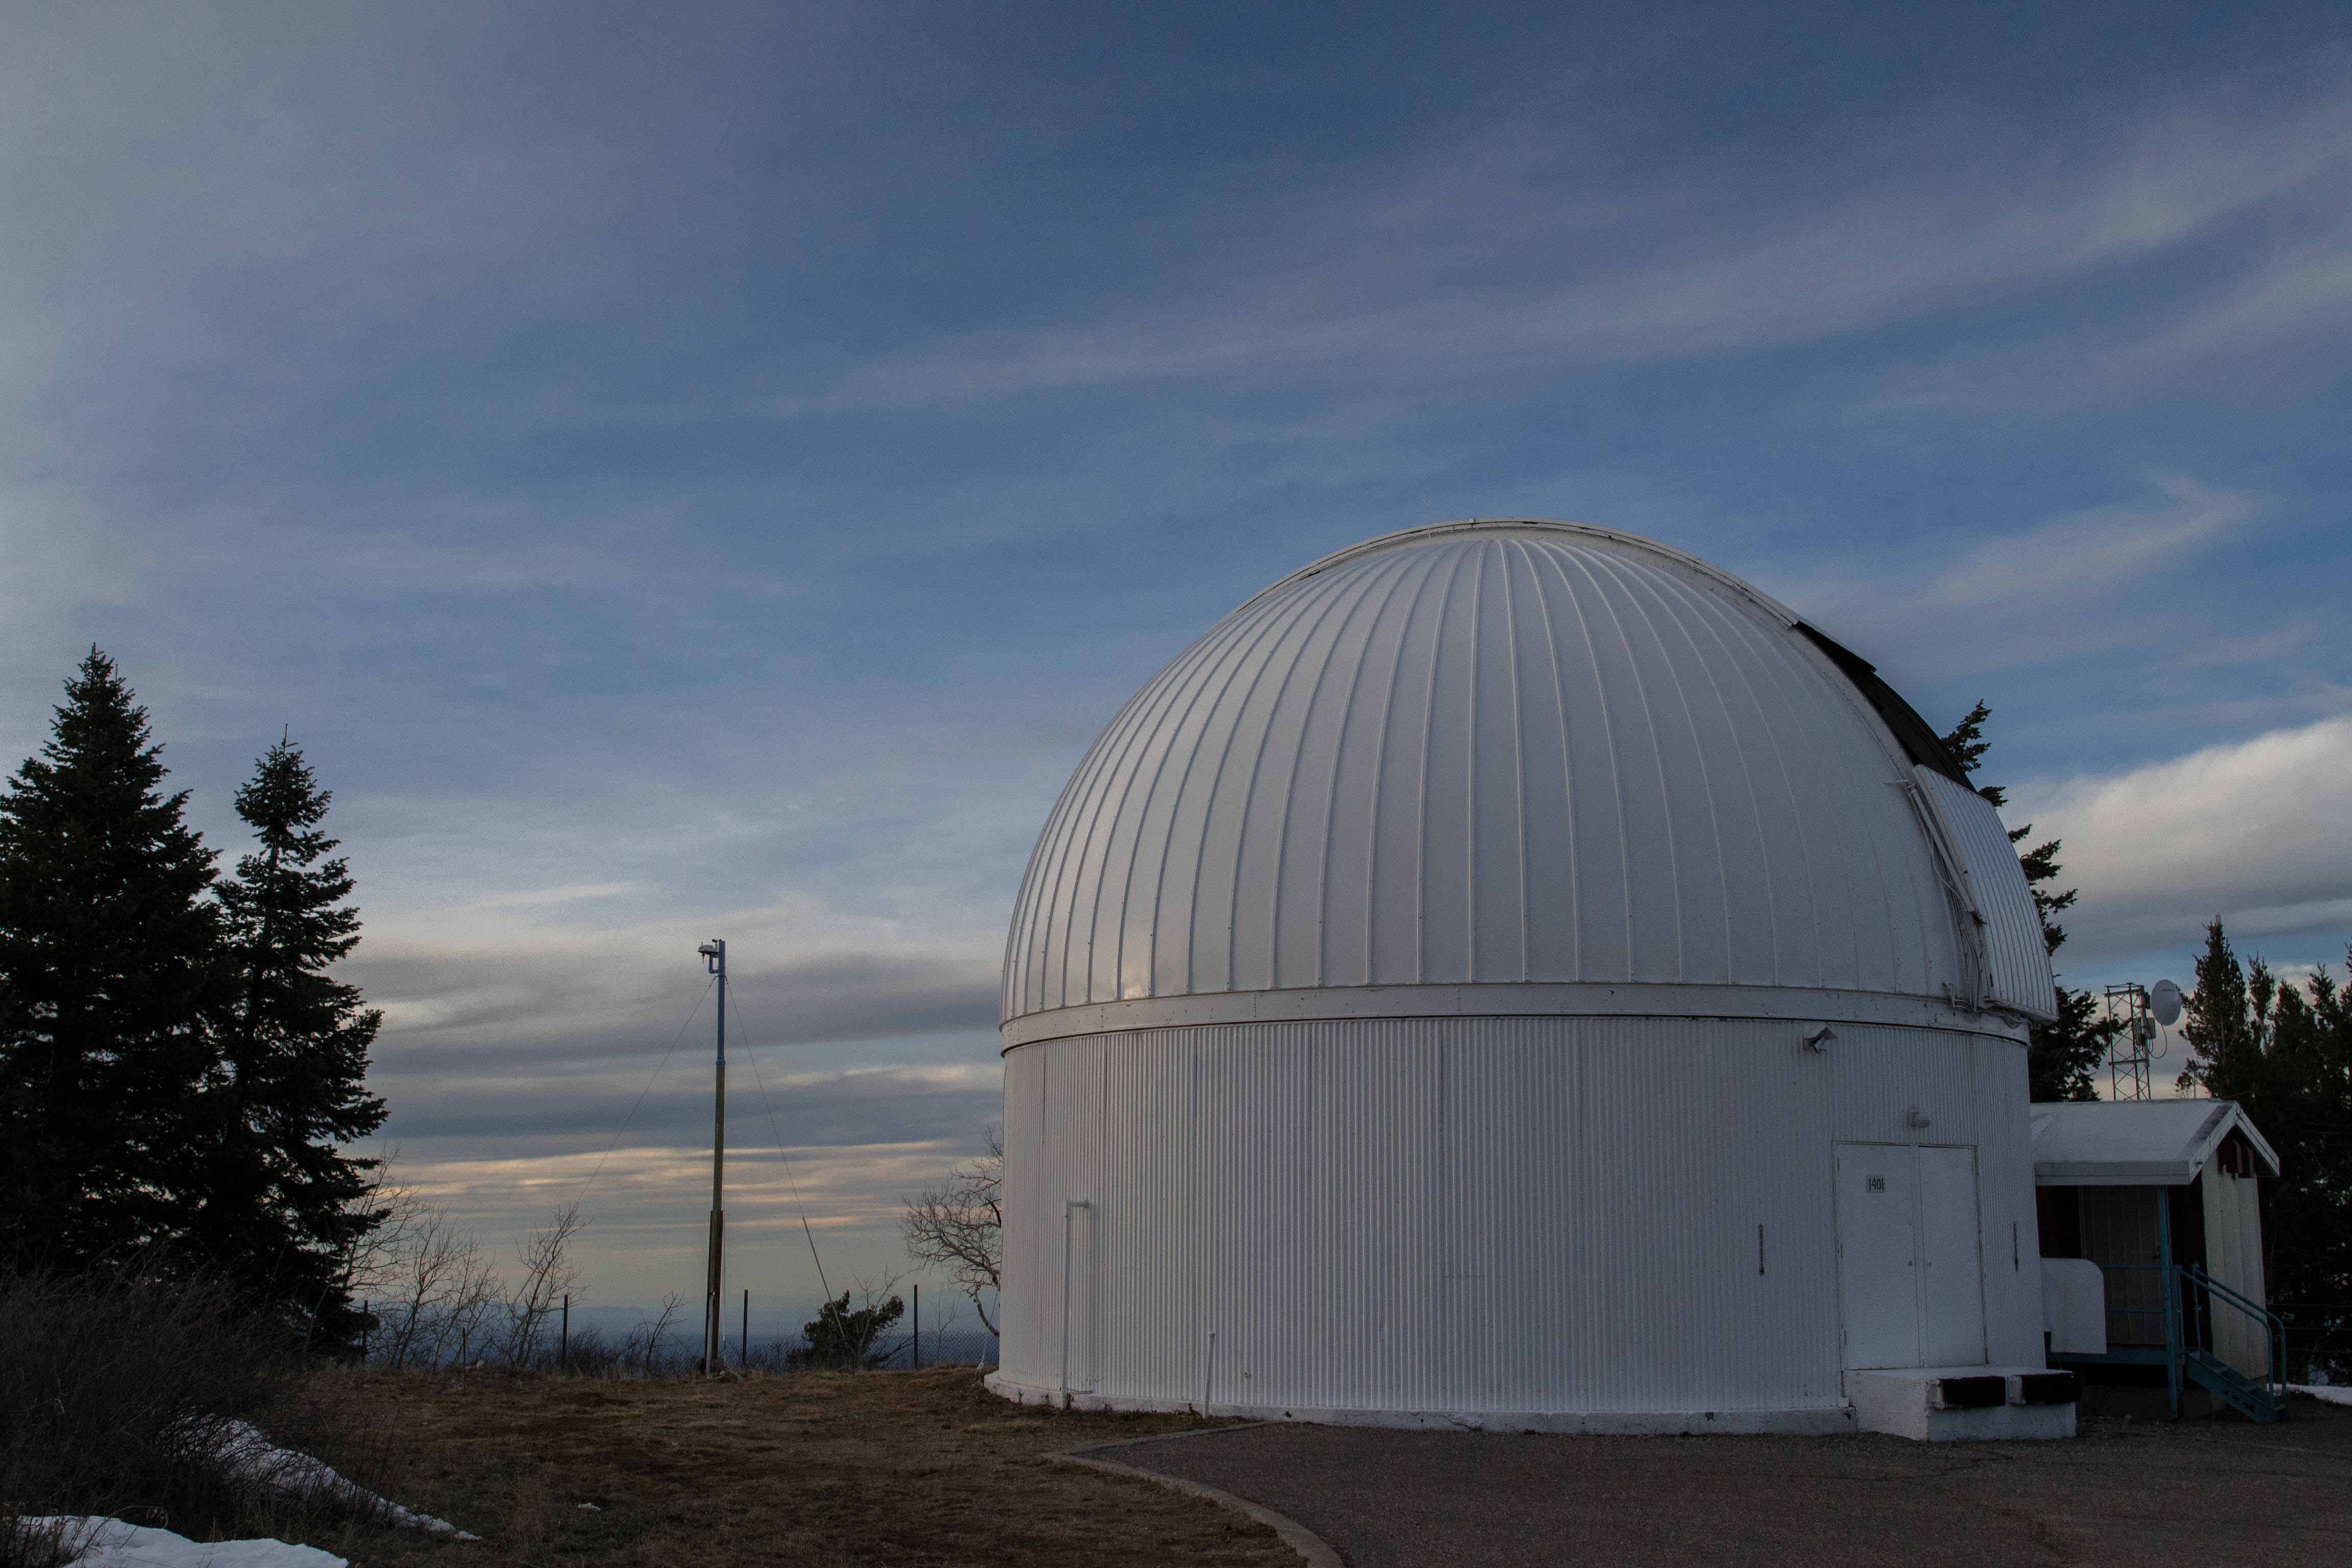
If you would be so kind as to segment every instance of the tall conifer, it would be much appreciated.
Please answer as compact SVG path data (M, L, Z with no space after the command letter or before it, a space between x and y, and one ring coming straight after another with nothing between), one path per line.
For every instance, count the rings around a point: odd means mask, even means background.
M2299 987L2281 980L2259 956L2241 961L2218 917L2207 926L2205 950L2196 962L2196 987L2183 1001L2183 1029L2190 1057L2177 1083L2180 1090L2238 1101L2278 1153L2282 1174L2260 1185L2267 1296L2301 1330L2333 1333L2331 1376L2341 1380L2352 1368L2352 1004L2323 966Z
M93 647L67 685L48 742L0 787L0 1247L11 1260L74 1268L154 1258L184 1233L193 1199L186 1182L191 1110L214 1075L204 1016L216 970L218 912L206 898L214 857L182 819L186 793L161 794L166 773L142 710L110 658Z
M368 1052L381 1025L381 1013L365 1007L360 991L328 973L360 941L358 911L345 903L354 886L345 859L329 857L339 844L320 828L331 802L298 747L283 741L262 757L235 802L257 843L216 890L227 923L227 978L216 1023L227 1078L213 1094L202 1243L222 1264L251 1278L306 1332L340 1344L355 1327L336 1260L376 1219L360 1205L373 1162L346 1155L341 1147L376 1130L385 1116L383 1102L365 1090Z
M2057 1019L2031 1028L2028 1058L2031 1099L2037 1101L2096 1100L2095 1075L2121 1026L2098 1016L2098 1002L2087 993L2058 984L2055 994ZM2056 858L2062 843L2055 838L2019 852L2048 951L2053 955L2067 935L2053 917L2076 902L2077 889L2056 890L2053 886L2061 869ZM1971 781L1990 744L1982 731L1991 710L1979 700L1942 742ZM2000 785L1976 785L1977 793L1998 809L2005 805L2005 791ZM2032 831L2030 824L2007 831L2012 844L2020 843Z
M2278 984L2263 962L2257 956L2249 973L2237 958L2219 915L2206 928L2206 950L2195 962L2195 987L2184 1000L2182 1031L2189 1048L2189 1059L2176 1082L2181 1091L2241 1101L2252 1115L2262 1099L2264 1055Z

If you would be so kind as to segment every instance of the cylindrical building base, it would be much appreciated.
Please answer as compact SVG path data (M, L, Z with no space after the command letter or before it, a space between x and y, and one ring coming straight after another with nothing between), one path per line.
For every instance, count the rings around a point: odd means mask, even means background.
M2022 1042L2001 1032L1841 1023L1819 1049L1791 1019L1514 1016L1324 1019L1145 1029L1036 1041L1007 1052L1002 1367L989 1386L1011 1398L1113 1409L1196 1409L1255 1418L1541 1431L1850 1431L1846 1369L1872 1363L1925 1364L2040 1362L2041 1327Z

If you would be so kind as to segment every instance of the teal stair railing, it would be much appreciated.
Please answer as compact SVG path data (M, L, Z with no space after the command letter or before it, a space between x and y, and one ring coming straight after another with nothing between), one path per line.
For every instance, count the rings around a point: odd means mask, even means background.
M2201 1388L2253 1422L2269 1423L2284 1419L2287 1412L2284 1321L2265 1308L2215 1280L2200 1266L2167 1263L2100 1265L2108 1280L2110 1349L2104 1354L2061 1355L2058 1360L2087 1363L2160 1364L2166 1369L2168 1407L2174 1418L2180 1415L2182 1392L2190 1384ZM2242 1317L2256 1325L2266 1349L2264 1373L2250 1377L2214 1352L2217 1312Z
M2173 1271L2187 1289L2169 1293L2176 1310L2185 1310L2189 1320L2173 1337L2181 1359L2180 1372L2249 1418L2262 1423L2282 1420L2287 1412L2284 1321L2270 1310L2215 1280L2197 1265L2176 1265ZM2213 1342L2214 1311L2218 1305L2252 1321L2262 1333L2266 1352L2264 1375L2251 1378L2204 1347Z

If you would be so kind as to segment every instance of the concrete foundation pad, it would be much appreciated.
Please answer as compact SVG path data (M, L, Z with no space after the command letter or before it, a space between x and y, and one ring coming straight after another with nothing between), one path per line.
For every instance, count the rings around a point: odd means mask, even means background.
M2071 1438L2076 1432L2076 1406L2070 1388L2062 1401L2053 1396L2073 1380L2042 1367L1977 1366L1914 1368L1848 1373L1846 1383L1858 1428L1930 1442Z

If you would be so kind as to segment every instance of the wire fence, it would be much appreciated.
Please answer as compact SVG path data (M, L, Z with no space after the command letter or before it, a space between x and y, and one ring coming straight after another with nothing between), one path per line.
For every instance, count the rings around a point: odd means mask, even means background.
M2284 1310L2284 1359L2287 1383L2311 1385L2352 1385L2352 1308L2338 1307Z
M656 1378L688 1375L700 1370L700 1346L666 1325L648 1322L616 1337L593 1327L541 1333L520 1343L499 1338L473 1344L404 1344L380 1333L369 1336L360 1364L377 1370L492 1368L585 1377ZM903 1370L953 1364L992 1369L998 1363L999 1338L982 1330L950 1328L939 1331L886 1332L878 1336L859 1361L866 1370ZM728 1370L780 1373L835 1367L840 1363L816 1361L804 1336L796 1334L753 1337L747 1346L739 1336L729 1336L722 1348L721 1363Z
M925 1331L919 1337L903 1332L880 1335L863 1361L872 1370L911 1370L945 1363L992 1367L998 1363L998 1337L982 1331L950 1331L943 1332ZM807 1342L799 1336L754 1340L747 1352L736 1344L731 1363L751 1370L782 1372L798 1370L806 1363Z

